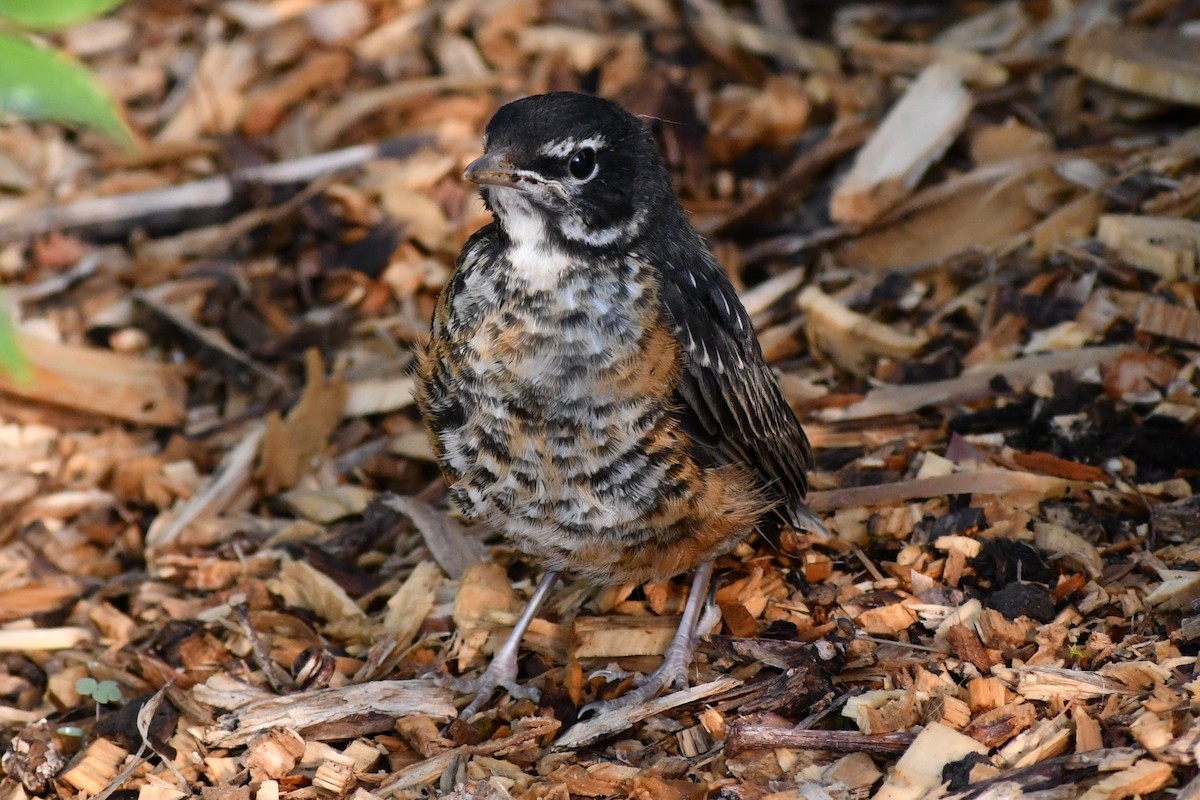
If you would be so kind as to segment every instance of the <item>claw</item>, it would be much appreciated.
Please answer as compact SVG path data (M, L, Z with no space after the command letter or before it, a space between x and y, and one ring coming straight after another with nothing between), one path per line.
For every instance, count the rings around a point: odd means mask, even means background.
M688 687L688 669L698 641L701 611L704 607L713 564L709 561L700 565L697 570L679 627L664 655L664 662L653 672L635 680L635 688L621 696L610 700L590 702L580 709L579 718L607 713L620 708L648 701L657 695L663 687L684 688ZM712 623L713 605L704 615L708 628Z
M680 689L688 687L688 667L691 655L690 649L685 655L681 650L669 650L666 658L661 666L653 672L635 679L635 688L616 698L588 703L580 709L579 718L582 719L594 715L598 716L617 709L647 701L655 697L663 687Z
M638 673L620 669L614 666L609 667L598 669L591 672L586 676L588 681L598 678L602 679L606 682L619 682Z
M460 713L460 719L469 719L481 710L488 702L497 688L504 688L514 698L538 700L541 692L532 688L519 686L516 681L518 670L517 657L521 639L537 611L556 583L559 573L548 570L543 576L533 595L512 631L483 674L474 680L450 679L457 682L450 684L457 692L474 693L472 700Z
M512 659L504 659L498 654L490 663L484 673L474 680L465 680L457 679L461 688L456 687L456 691L467 693L474 693L472 700L460 713L460 719L468 720L481 710L490 700L496 689L503 688L513 697L529 697L531 693L537 697L537 690L523 688L517 684L517 663L515 655Z

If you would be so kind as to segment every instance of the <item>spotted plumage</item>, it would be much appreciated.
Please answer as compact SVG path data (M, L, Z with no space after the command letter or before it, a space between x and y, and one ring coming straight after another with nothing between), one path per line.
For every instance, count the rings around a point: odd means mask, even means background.
M687 221L650 135L638 120L614 103L585 95L557 93L518 100L500 109L487 128L485 154L467 169L496 220L470 238L437 305L429 347L420 360L417 398L456 505L467 515L494 527L553 575L564 570L603 583L665 579L711 561L726 552L772 513L798 527L819 525L803 503L812 452L764 360L745 310L722 269Z

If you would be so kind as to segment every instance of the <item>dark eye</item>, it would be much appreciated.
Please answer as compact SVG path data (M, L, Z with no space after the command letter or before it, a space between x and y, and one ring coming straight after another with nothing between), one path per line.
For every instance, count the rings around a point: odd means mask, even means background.
M572 155L569 162L568 167L570 174L575 178L579 180L583 180L591 176L595 168L595 150L589 147L584 147Z

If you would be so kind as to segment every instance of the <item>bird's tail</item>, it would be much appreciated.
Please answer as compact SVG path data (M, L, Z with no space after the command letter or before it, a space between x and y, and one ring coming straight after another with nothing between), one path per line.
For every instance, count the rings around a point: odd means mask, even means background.
M826 536L830 535L828 530L820 518L804 503L800 503L790 509L789 522L796 529Z

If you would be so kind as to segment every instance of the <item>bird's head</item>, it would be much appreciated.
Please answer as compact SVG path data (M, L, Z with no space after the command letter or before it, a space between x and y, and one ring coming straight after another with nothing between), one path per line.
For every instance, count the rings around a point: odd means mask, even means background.
M484 154L467 167L464 176L481 187L482 197L506 234L514 241L536 236L549 237L559 246L574 249L605 250L628 247L644 233L655 216L677 206L670 180L654 142L641 121L614 102L583 94L560 92L522 98L500 108L486 127Z

